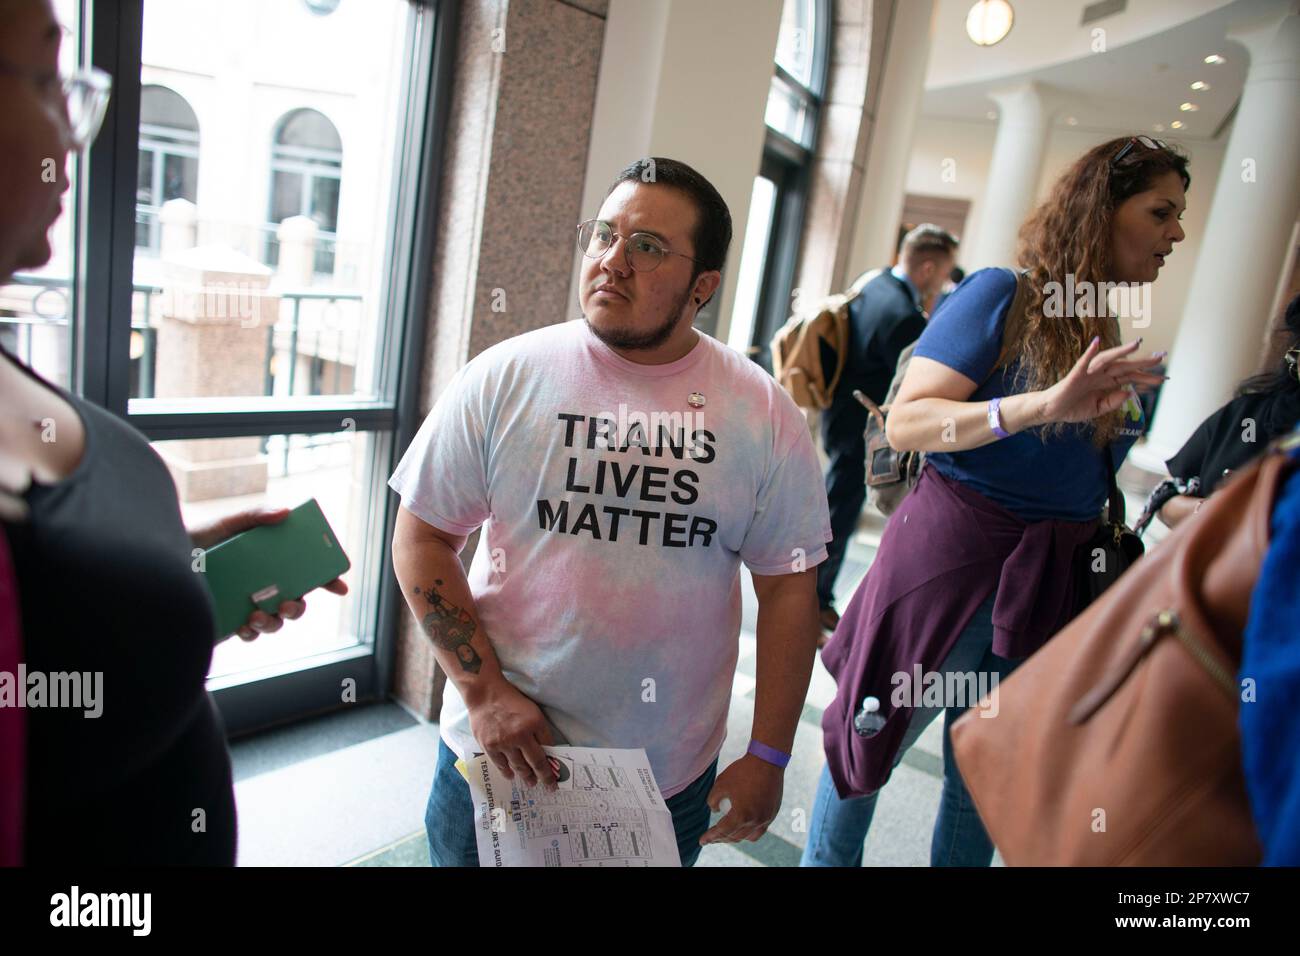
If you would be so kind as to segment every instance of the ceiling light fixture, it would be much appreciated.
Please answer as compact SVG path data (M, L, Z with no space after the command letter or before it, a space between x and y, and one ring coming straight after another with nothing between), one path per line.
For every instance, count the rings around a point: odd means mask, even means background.
M1180 105L1180 110L1184 112L1193 112L1198 110L1199 108L1196 104L1189 102L1185 102Z
M1198 80L1189 85L1193 91L1207 91L1211 89L1210 85L1202 81Z
M1175 120L1170 124L1171 128L1175 129L1179 129L1183 128L1184 124L1181 120Z
M1216 53L1205 57L1204 60L1205 64L1218 65L1226 62L1225 58Z
M1014 22L1014 11L1008 0L977 0L968 13L966 20L966 31L971 41L980 46L992 46L1004 39L1010 31Z

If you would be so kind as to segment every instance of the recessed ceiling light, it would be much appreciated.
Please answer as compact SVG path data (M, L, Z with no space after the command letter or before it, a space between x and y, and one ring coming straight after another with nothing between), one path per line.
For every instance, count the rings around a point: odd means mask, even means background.
M1153 127L1153 131L1158 132L1162 132L1166 129L1163 124L1155 124Z
M1184 124L1181 120L1175 120L1170 124L1171 128L1175 129L1179 129L1183 128Z
M1198 110L1199 108L1196 104L1189 102L1185 102L1180 105L1180 110L1184 112L1193 112Z
M1218 65L1225 62L1225 58L1216 53L1205 57L1203 61L1207 64Z
M1190 84L1190 88L1195 91L1207 91L1211 89L1209 84L1199 80Z

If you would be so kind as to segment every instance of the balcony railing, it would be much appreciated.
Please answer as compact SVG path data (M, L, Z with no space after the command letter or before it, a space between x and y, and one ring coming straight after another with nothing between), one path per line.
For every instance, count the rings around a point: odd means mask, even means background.
M359 312L331 325L323 320L330 309L339 310L342 303L362 303L362 293L341 291L274 290L281 301L279 321L267 329L264 362L264 396L275 395L278 378L286 379L283 394L340 394L344 369L355 369L361 316ZM13 334L15 353L31 366L34 340L39 331L66 329L69 324L69 278L18 273L0 288L0 334ZM135 375L131 398L153 398L157 360L158 300L165 290L161 285L133 282L131 355ZM309 375L306 390L299 392L299 358L310 358L321 367L327 362L331 367L329 390L315 373ZM304 303L321 303L311 316L304 313Z

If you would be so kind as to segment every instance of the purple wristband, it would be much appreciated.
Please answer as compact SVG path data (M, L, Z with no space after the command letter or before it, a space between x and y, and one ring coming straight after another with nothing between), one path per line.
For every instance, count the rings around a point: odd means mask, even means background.
M997 438L1003 439L1011 437L1009 433L1003 428L1000 415L1000 409L1001 397L995 397L989 401L987 413L987 419L991 429Z
M755 740L751 740L747 749L747 753L751 754L766 762L783 769L788 765L792 755L780 751Z

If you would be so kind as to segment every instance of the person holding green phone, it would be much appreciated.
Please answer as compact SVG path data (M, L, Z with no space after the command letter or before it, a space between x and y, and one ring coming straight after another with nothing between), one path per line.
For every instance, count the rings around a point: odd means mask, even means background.
M169 472L143 435L111 413L59 388L0 348L0 500L6 503L0 517L12 553L21 615L21 657L28 673L91 675L103 682L99 716L93 718L81 709L42 707L27 709L23 862L40 865L234 864L236 807L222 723L204 687L213 648L212 599L191 565L193 547L207 548L251 527L283 521L288 509L250 509L187 531ZM107 104L109 77L92 69L61 78L58 57L62 33L49 0L0 0L0 225L0 285L19 270L43 266L52 254L46 234L61 212L68 154L92 141ZM244 640L275 631L306 609L300 600L281 603L278 615L255 610L237 631ZM51 182L43 174L53 159L59 174ZM336 579L326 589L343 595L347 585Z

